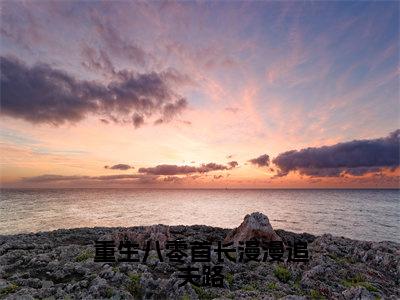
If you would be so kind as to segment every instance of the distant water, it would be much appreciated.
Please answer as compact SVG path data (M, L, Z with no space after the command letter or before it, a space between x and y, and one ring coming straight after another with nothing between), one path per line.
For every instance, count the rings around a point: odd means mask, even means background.
M62 228L105 226L129 226L159 224L175 225L180 224L190 225L199 224L229 228L237 227L247 213L259 211L267 215L274 228L297 232L306 232L316 234L329 233L354 239L379 241L388 240L400 242L399 226L400 214L400 190L394 190L150 190L116 189L51 189L47 190L1 190L0 211L0 234L9 234L46 231Z

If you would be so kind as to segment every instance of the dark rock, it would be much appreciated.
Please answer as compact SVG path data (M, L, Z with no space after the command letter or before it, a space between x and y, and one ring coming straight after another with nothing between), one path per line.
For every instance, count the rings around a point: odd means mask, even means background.
M142 249L146 247L146 242L150 240L151 241L159 241L161 249L164 249L166 241L170 239L171 237L169 229L169 226L163 225L153 225L146 227L140 227L135 230L131 230L127 229L125 230L117 231L111 234L111 240L115 241L116 245L118 245L120 241L129 240L137 242Z
M224 241L226 243L232 242L237 245L240 241L248 241L252 239L259 239L266 242L271 241L280 241L281 239L275 232L272 227L269 221L268 217L258 212L254 212L256 213L249 214L245 216L244 220L240 226L229 232Z
M373 300L377 298L372 294L368 292L368 290L363 287L353 287L351 288L346 290L342 292L343 297L347 300L354 300L358 299L363 300Z

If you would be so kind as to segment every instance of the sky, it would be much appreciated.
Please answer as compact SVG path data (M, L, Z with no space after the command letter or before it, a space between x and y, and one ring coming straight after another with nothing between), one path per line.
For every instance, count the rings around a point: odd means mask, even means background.
M95 1L1 1L0 25L1 75L0 148L1 186L18 188L75 187L164 188L400 188L399 17L399 1L368 2L256 1L187 1L183 2Z

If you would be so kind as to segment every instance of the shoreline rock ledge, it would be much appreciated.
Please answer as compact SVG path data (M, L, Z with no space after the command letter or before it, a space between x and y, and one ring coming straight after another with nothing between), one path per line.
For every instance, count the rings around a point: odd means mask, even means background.
M273 241L278 241L282 240L275 232L271 225L267 216L259 212L254 212L245 216L244 220L239 227L234 229L228 233L224 240L224 243L228 243L233 242L236 246L241 241L247 241L253 239L261 240L266 242Z
M26 234L0 235L0 299L14 300L25 299L166 299L192 300L209 299L309 300L319 299L358 300L363 299L400 299L400 243L388 241L376 242L354 240L329 234L318 236L306 233L296 233L278 229L274 230L269 222L268 217L258 212L246 215L241 225L234 229L198 225L114 227L76 228ZM142 243L148 238L192 241L205 240L215 245L222 240L237 242L251 239L292 241L297 240L307 241L310 255L310 262L265 261L233 262L227 259L223 263L224 287L197 286L190 283L180 286L182 272L178 269L185 265L200 269L203 265L198 262L192 263L191 251L187 251L184 264L176 264L160 260L155 249L151 250L146 262L94 262L95 252L94 241L111 236L116 239L133 238ZM219 264L216 253L212 252L210 267ZM168 251L164 247L161 251L161 256L165 258ZM143 258L145 253L144 249L139 249L139 258Z

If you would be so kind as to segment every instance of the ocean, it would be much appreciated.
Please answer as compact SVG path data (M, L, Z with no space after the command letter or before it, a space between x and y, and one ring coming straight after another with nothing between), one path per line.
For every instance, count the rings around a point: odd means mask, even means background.
M325 233L361 240L381 241L386 240L400 242L399 226L400 214L400 190L218 190L183 190L117 189L2 189L0 196L0 234L13 234L54 230L59 228L132 226L157 224L176 225L188 225L201 224L226 228L233 228L239 225L246 214L258 211L267 215L274 229L282 229L295 232L306 232L319 235Z

